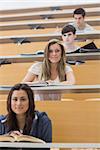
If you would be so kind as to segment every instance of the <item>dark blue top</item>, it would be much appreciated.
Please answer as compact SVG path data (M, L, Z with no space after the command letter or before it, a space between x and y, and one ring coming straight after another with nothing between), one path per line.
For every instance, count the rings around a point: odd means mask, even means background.
M41 112L37 111L35 113L35 119L34 117L33 122L31 127L30 134L28 135L33 136L39 138L45 141L46 142L52 142L52 126L51 121L45 112ZM6 116L0 116L0 135L2 135L8 133L8 129L6 128L8 128L5 123L6 121ZM43 149L46 150L48 149ZM37 150L39 150L38 148ZM42 148L41 150L43 150Z

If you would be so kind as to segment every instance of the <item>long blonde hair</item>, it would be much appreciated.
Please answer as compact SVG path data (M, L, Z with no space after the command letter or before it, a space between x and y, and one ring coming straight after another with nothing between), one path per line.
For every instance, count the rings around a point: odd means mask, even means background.
M53 39L49 41L45 48L44 53L44 58L42 68L41 80L43 78L45 81L48 80L52 79L51 78L51 62L49 60L49 50L50 46L56 44L57 43L61 48L61 58L59 62L58 63L57 67L59 80L61 81L65 81L66 78L65 73L65 51L64 47L60 41L56 39Z

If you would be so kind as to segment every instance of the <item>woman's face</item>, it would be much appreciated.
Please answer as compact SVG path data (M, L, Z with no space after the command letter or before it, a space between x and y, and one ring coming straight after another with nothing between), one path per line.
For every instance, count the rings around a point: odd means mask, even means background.
M61 48L59 44L56 43L52 45L49 47L49 61L52 63L58 63L59 62L61 58L61 54L62 52Z
M29 107L29 101L27 93L23 90L15 90L12 95L11 102L11 107L12 111L18 115L20 115L25 114Z

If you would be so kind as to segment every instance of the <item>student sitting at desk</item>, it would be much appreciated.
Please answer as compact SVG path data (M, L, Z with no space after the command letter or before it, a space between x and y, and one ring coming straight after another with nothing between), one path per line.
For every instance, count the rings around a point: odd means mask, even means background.
M24 135L30 135L36 137L45 141L46 142L52 142L52 130L51 121L48 117L46 113L37 111L35 111L34 97L33 92L30 87L26 84L15 84L17 85L13 86L9 93L7 100L7 107L8 113L5 117L0 120L0 135L7 134L13 135L15 134L19 135L19 136L23 134Z
M78 8L74 10L73 15L75 21L73 23L69 23L75 27L77 32L82 32L93 31L94 30L92 26L88 25L85 21L86 12L85 11L83 8Z
M31 83L35 81L40 81L55 82L62 82L62 84L69 85L71 85L75 83L75 79L74 74L72 68L65 63L65 51L64 47L59 40L55 39L51 40L50 40L47 44L44 51L44 58L43 62L37 62L32 65L29 69L28 72L22 82L29 83ZM60 100L61 98L61 94L56 93L48 91L48 93L45 92L35 91L35 100Z
M93 41L87 44L82 47L79 47L79 46L75 44L76 32L76 31L75 27L69 24L67 25L66 25L63 27L61 32L62 36L63 44L65 48L66 53L68 54L75 53L80 53L91 52L95 51L93 52L99 51L96 46L94 42ZM67 63L72 64L79 64L84 63L84 61L80 61L76 60L77 61L67 61Z
M62 38L66 53L71 53L75 52L80 49L80 47L76 45L75 45L76 31L75 27L71 25L67 24L69 25L65 25L62 29L61 34L62 34Z

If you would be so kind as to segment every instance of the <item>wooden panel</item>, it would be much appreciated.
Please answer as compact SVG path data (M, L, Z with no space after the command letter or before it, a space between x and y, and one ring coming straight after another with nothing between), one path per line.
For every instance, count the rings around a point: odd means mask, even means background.
M100 118L100 108L99 110L100 105L100 101L96 102L88 102L84 101L78 102L74 101L60 102L56 101L58 102L38 102L36 103L36 107L37 109L42 111L46 111L50 117L52 121L53 127L53 141L56 142L94 142L100 142L100 130L99 126L100 122L99 116Z
M4 100L0 100L0 115L4 115L7 114L7 108L6 110L7 104L6 99Z
M0 31L0 36L11 36L16 35L14 36L19 35L23 35L24 33L24 35L28 34L32 35L33 34L41 34L48 33L52 33L56 32L56 28L48 28L50 29L46 28L48 29L29 29L15 30L8 30L2 31L4 30Z
M100 69L97 68L100 68L100 61L94 61L96 62L92 61L88 61L90 62L87 62L84 64L76 66L73 66L74 73L76 78L76 84L87 84L87 83L91 85L92 83L96 84L100 84ZM85 99L88 97L88 98L95 97L93 98L98 97L100 97L100 93L96 94L88 94L82 93L84 94L63 94L62 98L64 99L65 98L73 98L71 99L81 100L82 98Z
M37 23L35 22L43 23L41 22L46 22L50 21L48 22L53 21L66 21L64 20L68 21L73 19L73 16L72 16L68 18L64 17L66 18L55 18L48 20L50 19L46 20L40 20L42 19L36 20L31 19L33 20L20 20L11 22L11 21L4 22L0 22L0 26L1 25L7 24L5 25L10 24L22 23L26 23L27 21L27 23L32 22ZM89 20L100 18L96 16L87 16L86 19L86 20L90 19Z
M100 61L89 61L85 63L86 64L72 66L73 70L75 74L76 80L76 84L88 84L86 85L93 84L100 84ZM20 63L22 64L17 64L5 65L0 67L0 84L14 84L14 83L22 81L22 80L27 72L28 68L33 64L31 63Z
M100 99L100 93L69 93L71 94L68 93L66 94L62 94L61 102L62 101L73 101L74 100L79 101L88 100L92 100L96 99L96 100ZM4 95L0 94L0 101L6 100L7 98L7 94L2 94Z
M61 28L46 28L44 29L27 29L13 30L1 30L0 32L0 36L11 36L15 35L13 36L21 35L22 35L22 36L27 34L27 35L31 34L29 35L36 34L44 34L45 33L46 34L55 33L59 34L57 33L61 31ZM100 27L100 26L94 26L94 28L96 31L97 29L99 33Z
M76 80L76 84L90 84L94 83L95 84L99 84L100 82L100 68L99 70L100 66L100 61L89 61L83 64L79 65L77 65L73 66L73 69L75 74Z
M19 45L14 43L4 44L0 44L0 55L3 56L7 56L19 54L24 53L33 53L38 50L44 49L45 46L47 42L35 42L37 43L32 42L34 43L30 43Z
M45 19L60 18L71 17L72 15L72 11L73 13L74 9L71 9L67 10L62 10L64 11L60 10L56 11L50 11L38 12L34 12L23 14L25 13L18 14L14 14L12 15L10 14L11 15L7 14L9 15L0 16L0 21L9 21L24 20L28 20L33 19L31 20L38 19ZM98 8L96 7L92 7L94 8L86 8L85 10L87 14L87 16L99 16L100 14L100 10L99 6Z
M38 50L43 50L45 47L47 43L48 42L33 42L29 43L20 45L14 43L4 44L0 44L0 56L7 56L19 54L24 53L33 53L37 51ZM80 47L85 45L92 41L93 40L89 40L86 42L87 41L81 42L76 42L76 44L80 46ZM99 40L94 40L94 43L98 46L96 47L100 48L100 40L98 39Z
M53 132L53 142L57 142L78 143L95 143L99 142L100 144L100 105L100 101L59 101L51 101L53 102L47 101L40 101L36 102L36 109L40 111L44 111L47 112L47 113L50 118L52 122ZM0 101L0 114L5 112L4 108L6 107L6 101ZM1 109L1 104L5 107Z
M0 69L0 83L1 85L6 84L7 85L12 84L12 85L22 81L22 80L27 72L29 67L30 67L32 63L25 63L27 64L21 63L23 64L14 64L2 66Z
M100 97L100 93L66 93L68 94L63 94L62 97L62 101L66 101L67 99L71 99L69 100L73 99L77 101L82 101L84 98L84 100L87 99L99 99Z
M88 62L84 63L86 64L72 66L76 79L76 84L88 84L86 85L93 84L100 84L100 70L97 68L100 68L100 62L98 61L90 61ZM33 64L31 63L23 63L19 64L14 64L1 66L0 71L0 84L12 84L12 85L18 82L22 81L22 80L27 72L28 68Z
M15 30L19 31L18 30L28 29L32 30L31 29L39 30L38 29L55 28L57 27L61 28L66 24L73 22L73 19L67 19L66 21L66 17L64 20L55 21L52 19L53 20L44 21L36 22L38 21L32 22L34 21L27 21L23 23L20 22L14 23L13 22L9 23L2 24L0 25L0 29L1 31L10 30ZM88 19L84 20L90 25L95 26L100 26L100 21L99 16L98 18L92 19Z
M0 36L0 42L1 44L8 43L20 43L20 40L25 41L34 42L38 42L43 41L41 42L45 41L45 42L54 38L54 39L56 38L60 40L61 40L61 33L59 32L50 32L52 33L40 34L31 34L21 35L5 36ZM95 32L95 30L92 32L86 32L85 34L83 33L77 33L76 36L77 34L76 40L83 40L92 39L90 40L99 39L100 37L100 30L96 30Z

